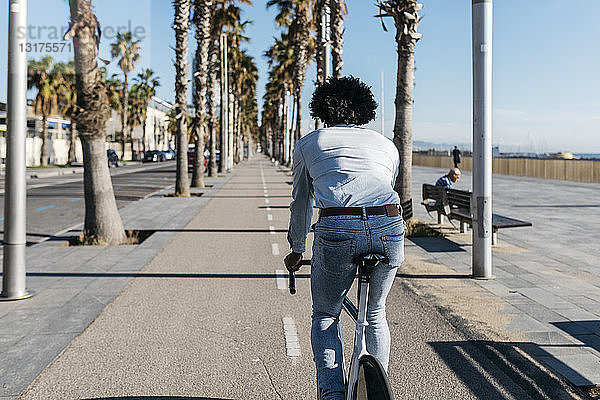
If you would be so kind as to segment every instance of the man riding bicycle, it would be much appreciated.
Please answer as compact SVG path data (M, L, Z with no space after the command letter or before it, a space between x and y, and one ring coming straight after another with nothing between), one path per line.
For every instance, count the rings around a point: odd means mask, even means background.
M366 343L368 352L376 357L387 371L390 347L390 335L385 313L385 302L398 268L404 260L404 223L402 219L398 195L393 189L399 165L398 151L391 141L375 131L357 127L375 119L376 103L369 87L356 77L330 78L315 90L310 104L311 116L320 119L327 127L309 133L296 142L293 157L293 197L288 235L291 251L285 258L286 267L292 272L300 269L306 239L312 219L313 201L320 210L319 218L314 228L313 255L311 265L311 290L313 306L311 340L322 399L344 399L343 352L338 327L343 299L353 283L356 272L355 259L360 255L375 253L384 255L388 262L378 264L371 276L371 285L367 309Z

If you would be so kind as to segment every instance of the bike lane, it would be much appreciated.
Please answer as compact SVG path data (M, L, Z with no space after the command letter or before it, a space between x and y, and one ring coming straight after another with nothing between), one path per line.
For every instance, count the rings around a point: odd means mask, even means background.
M274 166L260 155L238 167L229 181L192 220L61 354L38 378L20 398L72 399L142 398L255 399L314 399L316 388L310 341L310 306L309 267L305 266L298 274L296 296L289 295L282 260L288 250L286 236L291 188L289 169ZM390 378L397 398L412 399L446 398L476 399L472 385L483 385L489 389L490 398L541 398L530 394L477 349L469 348L464 367L470 362L483 374L471 377L461 376L459 368L451 367L452 343L462 343L468 340L435 310L411 292L398 279L388 299L388 314L393 344L390 365ZM345 349L351 349L352 327L344 318ZM435 343L448 343L450 348L439 350ZM311 249L312 237L310 233L306 248Z

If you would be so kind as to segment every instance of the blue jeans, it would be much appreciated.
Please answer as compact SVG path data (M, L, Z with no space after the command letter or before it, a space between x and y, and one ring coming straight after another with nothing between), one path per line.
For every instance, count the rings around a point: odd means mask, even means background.
M366 343L368 352L376 357L387 370L390 347L390 335L385 313L385 302L398 268L404 260L404 223L401 217L373 216L368 217L344 215L338 216L320 217L315 227L311 268L311 287L313 307L311 337L314 359L316 365L318 384L322 391L323 399L344 399L343 358L342 342L338 334L338 327L343 299L354 281L357 267L352 261L358 255L370 253L384 254L389 260L389 264L380 263L372 273L367 311Z

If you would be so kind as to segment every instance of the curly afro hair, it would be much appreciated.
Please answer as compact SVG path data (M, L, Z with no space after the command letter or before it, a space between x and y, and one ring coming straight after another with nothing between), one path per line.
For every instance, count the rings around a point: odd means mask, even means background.
M346 124L363 125L375 119L376 115L375 111L378 106L371 91L371 88L359 79L352 76L348 76L339 78L331 77L315 90L310 103L311 117L318 118L328 126L332 126L340 124Z

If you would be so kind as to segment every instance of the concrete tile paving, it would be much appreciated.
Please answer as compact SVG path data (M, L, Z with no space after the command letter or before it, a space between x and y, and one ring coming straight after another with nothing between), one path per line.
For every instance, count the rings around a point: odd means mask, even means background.
M493 175L493 206L496 213L533 222L533 228L505 229L500 231L498 247L493 250L495 281L475 281L475 284L487 290L489 297L501 302L508 301L517 312L508 324L495 324L509 333L525 335L527 339L540 344L557 341L560 346L565 339L578 344L576 348L539 347L551 355L537 358L578 386L600 385L600 260L595 256L600 248L600 243L597 239L596 227L600 220L591 207L596 207L600 185L500 175ZM434 222L419 204L422 183L432 183L447 171L433 168L413 167L414 211L419 220ZM470 247L462 246L465 252L448 252L444 253L471 263ZM466 171L455 188L470 190L471 175ZM437 249L435 259L453 271L464 271L455 267L456 262L446 262ZM449 235L448 240L463 245L465 236L457 233ZM506 245L522 249L522 251L506 253L503 249ZM414 247L406 247L412 253L423 259L422 253L413 251Z

